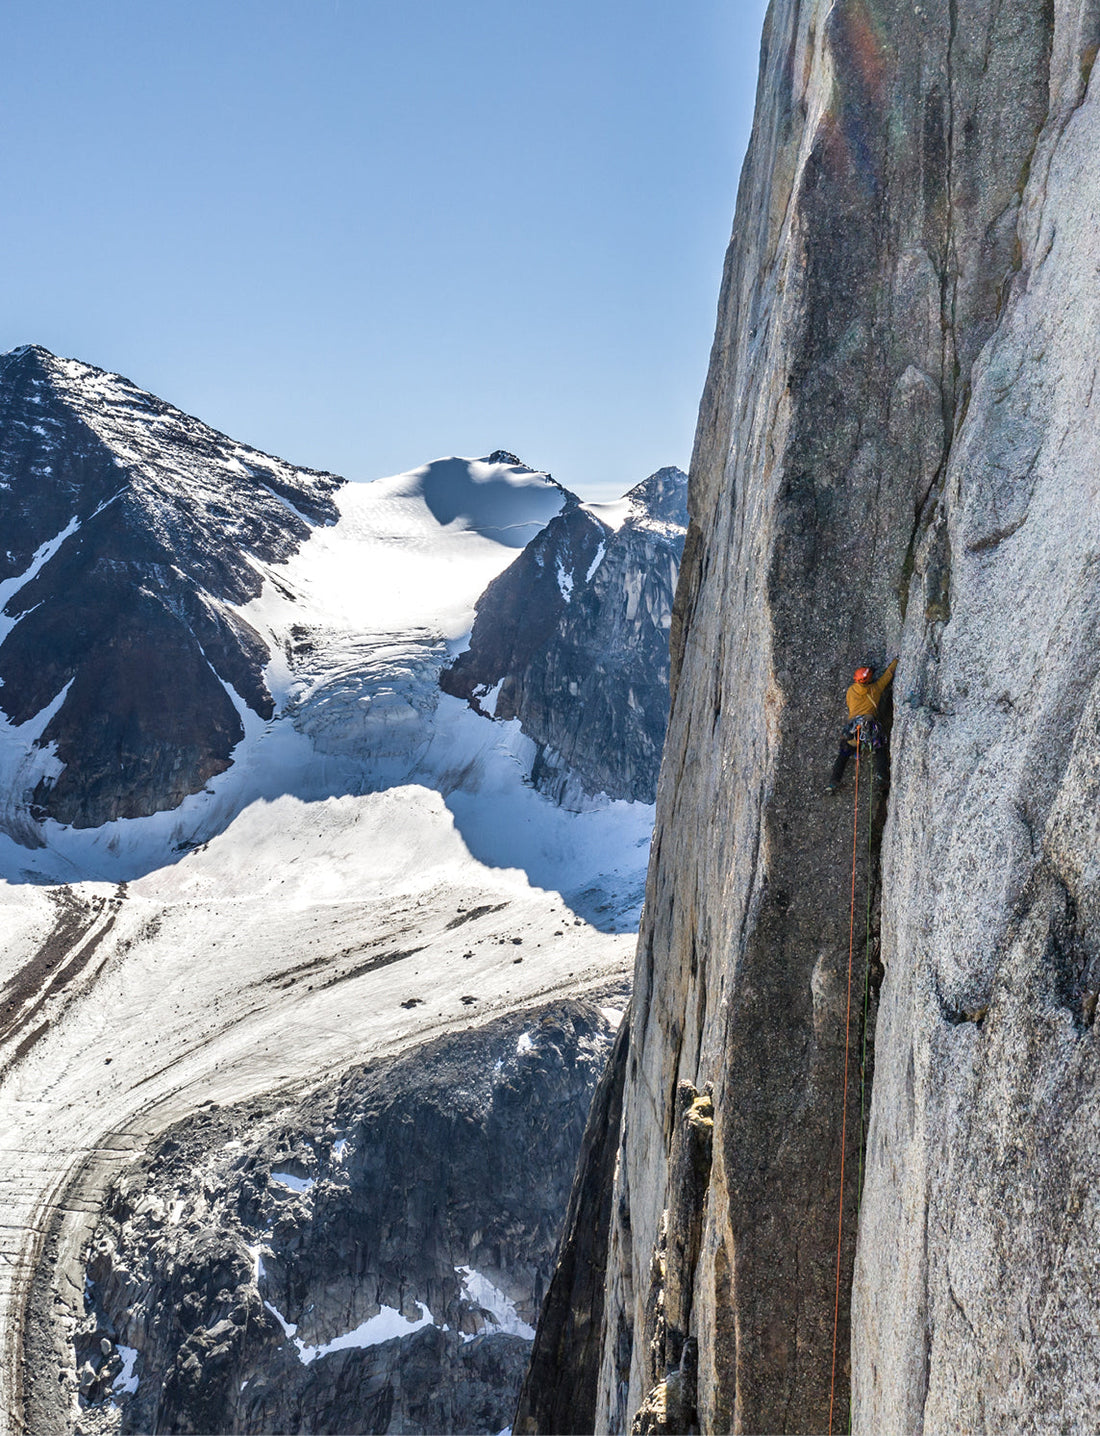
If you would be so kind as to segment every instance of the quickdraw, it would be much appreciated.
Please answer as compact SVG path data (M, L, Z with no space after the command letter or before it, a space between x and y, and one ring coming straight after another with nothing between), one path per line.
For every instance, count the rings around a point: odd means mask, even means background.
M850 740L855 739L860 746L877 751L885 745L885 737L878 721L867 714L853 719L845 726L845 736Z

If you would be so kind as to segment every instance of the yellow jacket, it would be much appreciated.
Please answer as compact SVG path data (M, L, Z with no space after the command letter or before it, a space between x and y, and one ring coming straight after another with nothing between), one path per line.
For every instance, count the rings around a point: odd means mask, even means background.
M895 658L877 680L872 684L853 683L847 690L847 702L849 719L866 716L872 718L876 716L879 702L886 689L892 681L898 660Z

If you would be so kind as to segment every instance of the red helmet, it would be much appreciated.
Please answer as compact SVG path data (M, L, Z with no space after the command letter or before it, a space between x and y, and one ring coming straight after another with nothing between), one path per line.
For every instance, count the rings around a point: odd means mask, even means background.
M855 670L854 677L854 682L858 684L866 684L871 682L873 675L873 671L870 667L862 666Z

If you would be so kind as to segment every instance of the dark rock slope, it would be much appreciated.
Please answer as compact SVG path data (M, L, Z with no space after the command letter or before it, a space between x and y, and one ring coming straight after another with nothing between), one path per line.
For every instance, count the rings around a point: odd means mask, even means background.
M77 1429L143 1432L497 1432L509 1425L553 1259L588 1107L613 1038L605 1016L591 1004L568 1001L437 1040L398 1058L370 1063L300 1104L278 1106L270 1099L200 1114L173 1129L114 1185L87 1253L85 1318L74 1339L80 1393Z
M855 1431L1084 1429L1095 1423L1100 1189L1095 1158L1097 927L1098 429L1093 393L1097 370L1098 8L1091 0L900 4L900 0L773 0L764 31L760 85L693 463L689 529L673 627L673 701L635 985L614 1191L601 1197L611 1215L597 1408L571 1418L607 1430L816 1431L844 1429L852 1356ZM848 998L852 798L822 792L852 666L900 651L891 790L879 863L876 826L856 870L856 913L869 913L871 990L864 1024L862 931L852 1002ZM860 1175L865 1176L854 1301L850 1306ZM836 1333L841 1151L846 1169Z
M283 561L304 541L312 525L335 521L336 477L290 466L225 437L116 375L27 346L0 357L0 706L14 726L40 720L37 748L53 757L29 773L30 791L6 796L9 815L31 805L35 814L84 827L173 807L228 765L230 752L244 734L238 703L267 718L273 706L262 675L269 655L258 634L232 611L261 591L255 561ZM15 822L11 835L34 843L33 823Z
M633 488L618 505L584 505L572 500L479 599L470 645L441 676L443 690L464 698L488 717L516 719L539 748L532 779L561 801L599 792L633 801L653 802L668 712L668 641L673 597L686 528L686 476L677 468L664 468Z
M598 1388L604 1305L603 1254L606 1250L611 1204L605 1199L614 1184L615 1145L605 1135L620 1128L628 1021L621 1023L613 1049L593 1098L562 1233L561 1258L557 1263L543 1305L514 1421L515 1436L544 1431L563 1436L586 1436L591 1429Z

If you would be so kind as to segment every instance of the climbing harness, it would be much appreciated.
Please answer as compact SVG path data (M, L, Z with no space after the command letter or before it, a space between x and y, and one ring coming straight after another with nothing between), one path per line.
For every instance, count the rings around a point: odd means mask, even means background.
M849 721L844 730L845 736L850 740L856 740L860 746L875 750L881 749L884 745L885 739L881 726L877 720L868 715L861 715Z
M865 750L870 754L882 747L884 741L880 725L869 716L853 719L845 730L848 736L856 739L849 939L844 1075L841 1133L840 1185L829 1425L829 1436L833 1433L843 1240L843 1223L852 1000L860 777L861 755ZM865 938L865 960L860 1067L860 1137L858 1151L857 1218L863 1190L866 1111L867 1041L870 991L872 837L875 770L871 761L867 821L867 892Z

